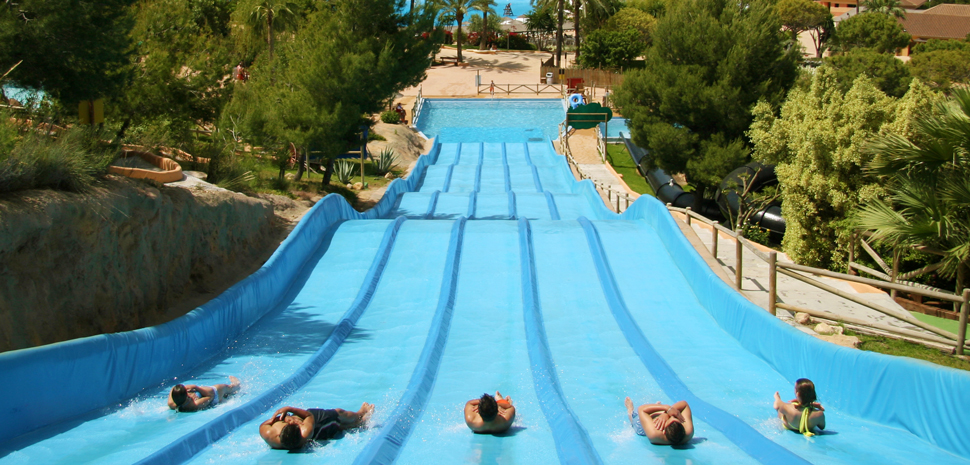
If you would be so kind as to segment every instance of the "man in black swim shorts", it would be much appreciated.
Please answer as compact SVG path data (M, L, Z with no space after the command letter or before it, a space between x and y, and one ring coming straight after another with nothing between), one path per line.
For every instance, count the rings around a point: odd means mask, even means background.
M289 406L278 409L271 418L261 424L259 429L260 435L272 448L277 449L297 450L305 446L308 441L319 440L326 440L332 438L344 430L360 427L368 420L374 409L374 405L365 402L357 412L340 409L301 409Z

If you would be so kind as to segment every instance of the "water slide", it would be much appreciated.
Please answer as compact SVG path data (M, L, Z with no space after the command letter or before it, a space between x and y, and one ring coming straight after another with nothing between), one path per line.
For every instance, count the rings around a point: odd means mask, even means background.
M970 391L970 374L917 361L838 347L805 335L745 300L712 273L659 201L644 195L621 216L607 210L589 181L577 182L547 139L541 142L436 143L407 179L395 180L376 208L359 214L337 195L317 203L262 269L190 314L164 325L1 354L0 463L280 463L403 464L822 463L970 463L970 418L960 396ZM378 406L370 426L295 454L270 449L258 436L258 425L281 406L357 409L363 401ZM635 403L689 401L697 431L687 447L653 446L632 431L622 402L629 395ZM827 430L811 439L782 429L770 405L775 390L790 399L795 378L814 379L826 410ZM512 397L518 413L513 429L503 435L474 435L463 425L463 402L496 390ZM244 380L241 392L207 411L175 414L164 405L169 387L178 382L205 384L224 382L230 373Z

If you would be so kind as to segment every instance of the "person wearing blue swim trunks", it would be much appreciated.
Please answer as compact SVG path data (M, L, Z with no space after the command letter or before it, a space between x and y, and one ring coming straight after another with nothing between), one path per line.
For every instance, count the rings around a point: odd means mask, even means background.
M310 441L320 441L333 438L342 431L359 427L365 424L373 412L375 405L364 402L359 410L355 412L341 409L304 409L288 406L278 409L271 418L262 423L259 428L260 436L274 449L297 450L303 447Z
M635 409L631 399L627 396L625 400L628 417L634 430L638 435L645 436L655 445L680 445L688 443L692 439L694 432L691 410L686 401L682 400L670 405L665 405L660 403L652 404L645 404Z
M180 412L192 412L216 406L222 400L237 392L240 388L240 380L233 376L229 376L230 384L218 384L211 386L203 386L178 384L171 389L167 402L170 409Z

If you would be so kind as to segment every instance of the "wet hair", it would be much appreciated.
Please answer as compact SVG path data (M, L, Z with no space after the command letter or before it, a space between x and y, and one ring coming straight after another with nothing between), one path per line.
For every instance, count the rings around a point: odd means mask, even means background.
M799 405L803 407L812 407L812 403L816 402L817 398L814 383L808 379L802 378L796 381L795 387L796 395L799 401Z
M173 401L177 408L181 407L186 401L188 397L187 391L184 385L178 384L172 388L171 392L171 396Z
M481 396L479 406L479 413L484 421L490 421L494 420L498 413L498 406L493 396L486 393Z
M294 424L287 424L282 429L279 436L280 443L283 448L290 450L298 449L301 445L302 441L302 437L300 427Z
M671 421L664 430L664 434L668 441L673 445L677 445L684 442L686 435L685 429L682 423L678 421Z

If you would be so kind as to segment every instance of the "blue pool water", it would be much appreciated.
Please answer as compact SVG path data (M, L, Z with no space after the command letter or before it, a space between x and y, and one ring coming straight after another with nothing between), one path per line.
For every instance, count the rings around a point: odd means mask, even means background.
M426 99L420 115L417 119L418 129L429 138L438 137L440 142L476 142L483 141L506 142L538 142L546 139L553 140L558 137L558 126L565 118L562 101L558 99Z
M166 325L0 354L0 374L9 382L0 384L0 464L140 463L341 464L745 464L970 463L969 417L953 407L954 393L970 392L968 373L831 345L805 335L750 303L714 275L688 242L663 205L645 195L621 216L608 211L589 181L576 182L562 156L544 141L439 141L405 179L394 180L377 206L364 213L353 211L342 197L331 195L317 203L263 268L206 305ZM292 454L270 449L258 435L259 425L281 406L357 409L363 401L378 406L369 427ZM637 404L689 400L695 424L694 440L685 448L653 446L630 428L623 402L627 395ZM809 439L781 428L770 403L775 390L789 397L798 376L815 380L829 423L824 433ZM498 390L512 398L518 413L507 435L474 435L465 426L461 409L467 400ZM164 405L169 387L176 382L203 384L222 382L231 374L243 379L242 391L209 411L175 414ZM445 130L459 139L482 137L480 126Z
M631 137L627 124L627 119L618 117L614 117L609 121L608 125L604 123L600 123L600 131L610 140L617 140L621 137L620 133L622 132L624 137Z

